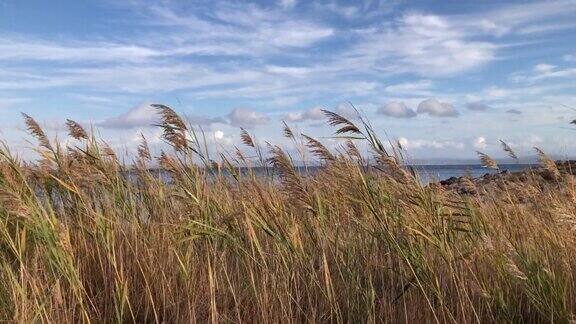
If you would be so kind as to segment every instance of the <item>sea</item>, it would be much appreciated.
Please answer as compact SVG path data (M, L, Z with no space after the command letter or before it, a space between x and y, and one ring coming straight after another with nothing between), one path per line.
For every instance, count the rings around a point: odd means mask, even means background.
M490 169L478 164L459 164L457 165L416 165L412 166L419 176L422 182L426 184L431 182L445 180L451 177L469 176L475 178L480 177L486 174L495 174L503 171L516 172L531 168L535 166L534 164L499 164L499 169Z
M516 172L531 168L535 166L534 164L499 164L499 169L490 169L478 164L459 164L427 165L424 164L420 165L410 165L418 175L421 182L425 184L438 181L445 180L451 177L469 176L473 178L481 177L486 174L493 174L505 171ZM306 167L300 166L296 167L297 172L303 175L308 174L312 175L318 172L322 168L319 166L310 166ZM251 169L258 176L265 176L269 173L274 173L272 169L256 168ZM169 173L157 170L159 176L169 182L171 181ZM247 168L242 168L239 172L245 174L249 172Z
M517 172L536 166L533 164L517 164L498 164L499 169L493 169L484 167L478 164L428 164L410 165L418 175L422 183L426 184L432 182L444 180L453 177L470 176L468 177L477 178L487 174L494 174L505 171L512 172ZM313 174L317 172L321 167L297 167L298 171L302 174L308 173ZM262 170L258 170L257 174L261 174Z

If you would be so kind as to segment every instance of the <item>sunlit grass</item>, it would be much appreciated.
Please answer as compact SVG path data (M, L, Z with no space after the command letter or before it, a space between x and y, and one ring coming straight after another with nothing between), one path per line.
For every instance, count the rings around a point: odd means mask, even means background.
M144 138L138 150L139 156L130 167L120 163L111 149L71 120L67 124L79 146L66 148L49 140L32 117L24 117L29 130L40 141L37 149L42 158L35 166L18 161L5 146L0 152L0 319L24 322L372 322L570 322L575 306L573 270L576 262L576 195L573 176L559 171L542 151L541 160L554 179L544 184L536 173L522 184L522 191L510 191L505 187L479 195L460 195L437 186L422 186L413 172L402 164L402 149L394 145L388 150L365 120L357 124L339 115L327 112L328 120L344 143L337 152L330 151L314 138L294 134L287 124L283 134L301 146L300 155L310 154L325 166L314 176L300 174L293 168L293 158L277 145L260 146L246 130L241 133L246 149L210 157L201 134L197 136L169 107L158 105L165 137L173 153L163 153L155 160L171 176L168 182L149 168L154 160ZM370 146L374 163L368 164L355 145L360 140ZM263 166L270 170L266 176L238 171L240 167Z

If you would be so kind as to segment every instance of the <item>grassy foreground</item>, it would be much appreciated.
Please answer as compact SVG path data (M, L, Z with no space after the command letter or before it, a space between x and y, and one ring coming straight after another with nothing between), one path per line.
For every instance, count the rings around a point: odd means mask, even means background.
M114 152L71 120L66 124L79 145L65 149L50 141L32 117L24 116L28 128L37 139L42 160L33 166L17 160L5 147L0 154L0 319L24 322L320 322L571 322L576 308L576 194L573 176L560 173L542 152L543 165L556 177L552 185L543 186L539 179L529 179L522 185L526 199L518 200L506 187L481 195L460 195L437 186L422 186L410 171L401 165L402 149L387 151L367 122L361 121L359 127L340 115L325 113L339 136L347 138L339 152L331 152L315 139L284 129L284 134L327 167L314 176L302 176L293 168L291 157L278 146L259 146L246 130L241 132L247 153L233 152L210 159L202 142L169 107L158 105L165 139L174 153L152 158L144 138L136 161L130 168L119 163ZM353 142L364 141L371 149L373 162L369 168ZM170 183L158 178L149 168L153 159L172 175ZM240 166L267 166L270 176L261 176L237 171ZM493 161L486 155L481 158L489 166Z

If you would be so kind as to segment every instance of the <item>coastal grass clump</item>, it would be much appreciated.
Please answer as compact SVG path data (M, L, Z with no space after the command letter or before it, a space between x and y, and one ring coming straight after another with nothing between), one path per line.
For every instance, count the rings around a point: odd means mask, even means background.
M342 146L334 151L309 135L297 135L285 123L283 134L294 142L300 157L293 157L279 145L263 145L244 129L240 134L246 149L210 156L204 140L169 107L157 104L167 148L155 158L143 136L134 163L120 163L114 150L74 121L66 121L75 145L67 147L49 139L34 118L24 115L29 132L37 138L40 160L33 164L19 160L5 145L0 153L0 320L24 322L396 322L572 322L576 308L576 191L573 175L559 171L543 151L538 151L543 165L554 177L544 184L539 175L529 173L519 190L508 190L505 184L482 194L461 194L434 184L424 186L413 171L403 164L402 147L382 143L369 123L362 119L357 123L331 112L325 112ZM292 161L296 158L307 160L308 154L323 166L314 174L302 174ZM495 160L479 152L485 166L497 168ZM359 143L369 146L371 157L360 155ZM515 156L507 144L504 151ZM266 171L257 174L255 166Z

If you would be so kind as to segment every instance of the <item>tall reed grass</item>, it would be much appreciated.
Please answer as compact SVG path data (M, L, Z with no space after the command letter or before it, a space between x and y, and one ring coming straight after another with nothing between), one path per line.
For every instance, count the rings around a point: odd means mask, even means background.
M155 159L144 137L135 162L127 165L120 163L114 151L79 124L68 119L69 133L80 144L66 148L50 140L32 117L24 116L29 131L38 139L39 162L32 164L19 161L5 145L0 151L0 320L26 322L478 322L572 322L576 308L574 277L576 266L576 193L573 176L558 171L542 151L542 162L556 176L548 186L533 174L523 182L520 193L504 186L481 195L461 195L436 185L423 186L413 171L402 164L403 149L384 145L367 121L353 122L335 113L325 112L343 145L333 152L312 136L295 134L286 123L282 133L299 147L301 158L309 154L325 166L314 176L301 174L294 168L293 157L277 145L262 146L244 129L241 134L245 149L210 157L201 137L168 106L157 105L166 142L172 147ZM355 144L361 141L368 143L376 163L368 163ZM170 176L170 181L161 178L150 168L154 159ZM253 165L267 168L266 176L239 170ZM497 168L495 160L481 153L483 163ZM515 156L509 145L504 150Z

